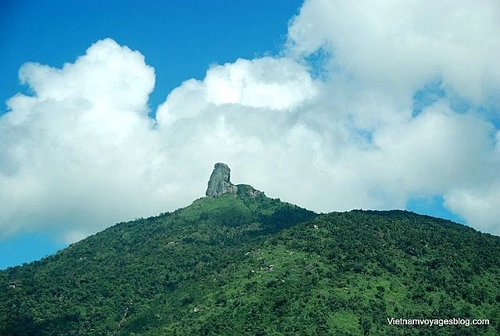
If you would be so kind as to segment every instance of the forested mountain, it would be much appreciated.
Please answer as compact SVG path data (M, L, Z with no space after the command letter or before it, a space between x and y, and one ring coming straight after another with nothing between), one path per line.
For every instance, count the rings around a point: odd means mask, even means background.
M500 335L500 238L452 222L402 211L355 211L319 215L299 207L270 198L246 185L238 185L234 192L198 199L186 208L154 217L118 224L42 260L0 272L0 335L334 335ZM389 318L466 319L489 319L490 325L472 326L390 325Z

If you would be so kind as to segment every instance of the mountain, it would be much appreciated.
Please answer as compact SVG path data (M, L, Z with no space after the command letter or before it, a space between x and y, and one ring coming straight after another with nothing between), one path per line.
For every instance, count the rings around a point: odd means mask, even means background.
M212 175L224 182L212 181L209 196L196 200L188 207L154 217L118 224L42 260L0 271L0 335L388 335L500 335L500 238L448 221L403 211L355 211L325 214L318 214L288 203L269 198L249 185L233 185L224 166L218 166L222 171ZM489 319L489 325L470 325L418 326L389 324L404 319L454 319L458 323L476 319Z

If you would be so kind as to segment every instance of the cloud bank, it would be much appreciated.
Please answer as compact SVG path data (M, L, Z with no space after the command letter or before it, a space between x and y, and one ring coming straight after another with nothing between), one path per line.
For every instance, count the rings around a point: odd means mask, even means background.
M143 55L109 39L98 41L73 63L67 63L60 69L29 62L19 70L20 80L31 88L30 94L17 94L7 102L8 112L0 116L0 226L3 238L21 231L53 231L65 242L75 241L117 222L176 209L203 195L214 162L222 161L231 165L234 183L248 183L272 196L318 211L348 210L354 208L404 208L410 199L441 196L449 210L465 219L467 224L483 231L500 235L500 227L496 220L500 215L500 135L497 122L500 109L500 64L495 61L500 52L500 4L494 1L448 3L444 2L412 1L355 2L314 0L305 2L299 14L290 21L288 45L279 56L237 60L233 63L211 66L202 80L189 79L170 93L152 118L147 103L155 81L154 69L146 64Z

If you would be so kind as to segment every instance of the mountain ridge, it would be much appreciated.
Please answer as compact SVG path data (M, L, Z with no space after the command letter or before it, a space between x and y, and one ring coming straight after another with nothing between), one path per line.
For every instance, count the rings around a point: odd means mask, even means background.
M197 199L187 207L153 217L117 224L70 246L40 261L0 271L0 335L194 335L268 335L287 334L310 335L374 335L391 333L405 335L495 335L499 332L500 310L500 239L453 222L400 210L378 211L357 210L319 214L279 200L269 198L249 185L238 184L235 192ZM489 319L492 324L472 327L448 326L438 328L388 325L387 318L438 318Z

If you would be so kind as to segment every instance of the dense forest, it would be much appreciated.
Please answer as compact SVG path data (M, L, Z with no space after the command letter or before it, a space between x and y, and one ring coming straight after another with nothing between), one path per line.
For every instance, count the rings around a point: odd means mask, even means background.
M250 186L238 185L238 193L198 199L186 208L154 217L118 224L39 261L0 271L0 335L330 335L500 335L500 238L448 221L403 211L353 211L340 213L318 214L253 191ZM489 325L390 325L389 319L489 319Z

